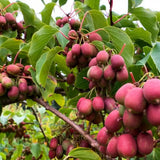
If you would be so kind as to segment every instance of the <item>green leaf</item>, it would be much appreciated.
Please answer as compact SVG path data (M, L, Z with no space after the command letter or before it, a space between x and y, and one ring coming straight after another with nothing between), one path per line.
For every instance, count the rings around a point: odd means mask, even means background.
M5 154L2 152L0 152L0 158L1 156L2 160L6 160L6 154Z
M131 8L134 8L138 6L142 3L143 0L128 0L128 9L130 12Z
M124 49L122 54L121 54L122 56L125 60L127 66L131 65L133 63L134 47L134 46L130 38L125 32L118 28L112 26L108 26L104 28L105 30L106 31L107 31L110 36L110 40L111 40L116 50L119 52L124 44L125 43L126 45Z
M52 2L47 4L46 4L44 9L43 9L41 13L42 17L42 22L46 23L47 24L51 23L50 22L52 12L55 5L56 4Z
M145 28L147 30L152 33L152 40L155 41L157 37L159 30L157 24L156 16L151 10L143 8L144 7L137 7L139 8L134 8L134 9L130 11L134 14L135 14L135 16L139 19L141 23Z
M8 121L8 119L10 115L5 115L1 114L0 118L0 122L4 125L6 125Z
M54 93L53 98L57 103L58 105L62 107L63 105L64 107L65 101L64 97L60 94L55 94Z
M29 58L32 65L35 66L37 61L42 54L42 52L43 48L44 48L55 33L59 31L57 29L52 27L48 25L43 26L39 31L38 31L33 35L32 39L31 44L28 55L29 55Z
M61 6L65 4L66 4L67 0L59 0L59 5Z
M101 160L101 159L98 154L93 151L93 150L86 148L80 147L78 147L70 151L68 155L71 157L78 158L80 160Z
M99 8L100 0L84 0L84 4L85 4L91 8L91 9L95 9L98 10Z
M57 39L59 43L62 47L64 49L69 41L70 40L67 40L60 32L56 34ZM68 38L68 33L70 29L70 25L68 23L66 24L61 28L60 27L60 31L64 33L64 36L65 34Z
M23 144L18 144L16 147L16 149L13 153L11 159L11 160L15 160L19 157L21 156L23 148Z
M3 44L2 42L1 47L7 48L8 49L14 53L15 55L19 49L19 46L23 43L25 43L21 40L19 40L14 38L11 38L7 39Z
M46 85L45 84L45 89L42 89L41 87L41 92L44 99L45 100L51 100L51 99L54 94L55 87L57 86L57 82L54 80L47 78Z
M31 152L35 158L38 158L40 156L41 152L41 147L39 143L32 143L31 146Z
M55 54L60 53L58 52L62 51L61 47L57 46L54 48L53 48L49 51L41 55L41 56L37 62L36 65L36 76L37 82L41 85L43 86L41 87L45 87L48 74L52 63L54 58Z
M135 40L135 44L136 43L141 47L146 46L144 45L149 45L151 48L152 44L151 33L147 31L142 28L137 28L133 29L132 30L130 29L126 29L126 32L130 37L134 42Z
M31 26L34 22L35 14L33 10L26 4L22 2L18 1L20 2L17 2L20 7L21 12L22 12L24 19L26 25L30 25L31 23Z
M157 42L151 50L150 55L151 63L149 63L152 68L152 69L156 68L156 70L154 70L155 74L157 69L159 73L160 73L160 53L159 55L160 51L160 42Z
M18 7L16 3L13 4L5 10L7 11L5 12L12 12L19 9L18 8ZM7 5L11 4L10 3L9 0L0 0L0 3L4 9Z
M102 12L100 11L95 10L92 10L88 11L88 13L85 20L84 19L84 24L87 24L90 30L91 31L95 30L99 28L103 28L103 27L107 26L107 22Z
M88 89L89 87L89 82L85 79L82 77L87 77L88 68L84 68L86 69L82 69L81 72L78 73L76 79L75 83L75 87L81 89Z

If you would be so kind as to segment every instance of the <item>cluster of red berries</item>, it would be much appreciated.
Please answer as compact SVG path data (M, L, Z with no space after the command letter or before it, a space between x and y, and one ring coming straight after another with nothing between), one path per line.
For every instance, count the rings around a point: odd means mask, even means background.
M30 135L26 133L26 129L25 124L27 123L23 122L22 122L18 125L15 124L13 119L9 119L7 124L5 125L4 125L0 123L0 132L5 133L15 133L15 138L23 138L21 137L26 138L30 138Z
M74 30L78 30L80 26L80 21L73 18L68 17L70 16L66 16L62 18L61 18L56 21L56 25L60 27L63 27L66 23L70 24L70 28Z
M6 15L0 15L0 31L3 35L3 31L11 30L13 31L17 30L17 34L18 34L17 36L19 39L22 32L23 34L24 30L23 23L21 22L17 22L15 17L14 17L12 13L8 12L6 13L4 14Z
M121 157L130 158L135 156L139 157L143 157L151 153L154 147L154 139L151 131L152 127L158 127L160 124L160 116L159 118L160 110L160 89L159 91L160 84L160 80L157 78L152 78L144 82L143 86L139 87L131 83L127 83L120 87L116 93L115 98L119 104L119 108L112 111L108 115L105 120L105 126L99 132L97 136L97 141L106 148L106 154L113 158L120 156ZM122 110L123 107L123 112Z
M15 64L10 64L6 66L5 65L1 67L0 72L0 103L5 105L6 104L17 101L22 101L32 96L36 96L40 95L40 92L36 86L33 82L31 78L29 68L32 66L28 65L24 66L23 64L17 63Z

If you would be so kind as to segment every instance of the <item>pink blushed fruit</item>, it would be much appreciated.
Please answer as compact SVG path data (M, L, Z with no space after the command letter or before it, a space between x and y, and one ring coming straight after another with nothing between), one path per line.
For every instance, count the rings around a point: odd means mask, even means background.
M16 65L15 64L11 64L7 66L6 69L8 74L15 75L19 74L21 72L20 68Z
M93 32L89 34L89 38L90 42L95 41L93 40L102 41L102 37L97 33L95 32Z
M8 94L8 98L12 100L13 100L17 99L19 95L19 91L18 87L14 86L13 86L9 89Z
M127 83L125 84L118 89L115 95L115 99L121 104L123 105L124 104L124 100L126 95L130 89L135 88L135 85L131 83Z
M134 138L131 134L123 134L119 136L118 139L117 145L117 149L119 156L121 156L127 158L131 158L135 156L137 152L137 146L136 142Z
M102 111L104 108L104 102L102 97L98 96L96 98L95 96L92 102L93 109L96 111Z
M104 69L104 78L107 80L113 80L114 79L116 74L115 75L115 71L112 69L111 65L107 65Z
M146 81L143 87L143 93L146 100L150 103L155 104L159 104L160 102L160 88L159 90L160 86L160 79L156 79L156 78L154 79L150 79Z
M58 141L57 138L52 138L50 142L49 147L52 149L56 149L58 145Z
M111 137L112 137L112 134L108 132L109 131L105 128L107 127L103 127L98 133L97 135L97 139L98 143L102 145L106 145Z
M143 95L143 91L142 88L137 87L135 88L134 88L128 91L128 92L125 97L124 103L126 107L127 108L133 112L136 113L142 113L143 111L146 107L146 101Z
M107 52L104 50L101 51L100 50L96 56L97 62L99 64L106 64L108 62L109 56L108 52Z
M81 53L81 48L80 44L74 44L72 47L71 52L72 50L72 55L78 57Z
M105 120L105 126L109 132L113 133L114 132L118 131L122 126L122 119L121 118L118 110L113 110L113 111L109 113L109 114Z

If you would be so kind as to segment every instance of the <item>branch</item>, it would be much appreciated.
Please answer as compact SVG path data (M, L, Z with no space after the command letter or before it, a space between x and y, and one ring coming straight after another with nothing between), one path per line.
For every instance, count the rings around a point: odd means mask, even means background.
M45 142L46 140L48 147L49 145L49 143L47 138L42 127L40 123L37 115L36 112L32 106L31 109L32 110L35 117L39 125L39 127L45 139Z
M67 117L58 111L54 108L50 106L45 102L41 99L36 98L32 99L46 108L45 109L50 111L63 120L75 129L84 137L88 140L92 147L97 148L95 149L99 150L99 145L100 147L99 143L95 140L88 134L79 126L76 124L71 120Z
M124 15L123 16L113 23L114 24L118 23L119 22L128 15L130 14L128 13Z
M110 0L109 2L110 8L110 12L109 10L110 14L110 22L111 26L114 24L113 21L112 17L113 19L112 15L112 10L113 4L113 0Z

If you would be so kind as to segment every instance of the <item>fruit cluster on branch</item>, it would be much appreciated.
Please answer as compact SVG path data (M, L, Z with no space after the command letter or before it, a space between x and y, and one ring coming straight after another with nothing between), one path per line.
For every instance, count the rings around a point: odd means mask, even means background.
M0 33L3 34L3 32L11 30L13 31L17 31L17 38L21 39L19 38L21 38L21 34L25 32L24 31L23 22L17 22L16 19L12 13L8 12L3 15L2 13L0 16Z
M22 101L28 98L34 97L40 95L40 92L36 86L33 82L31 77L29 69L32 66L28 65L24 66L23 64L17 63L16 64L12 64L1 66L0 73L0 104L5 105L16 102Z

